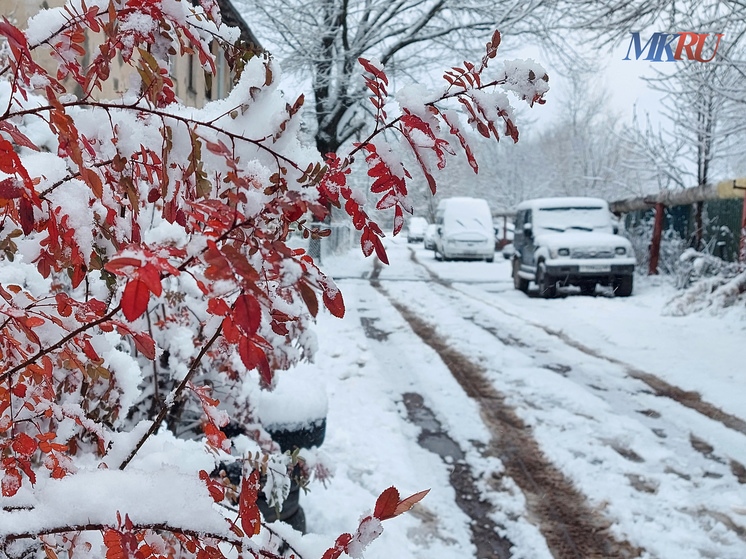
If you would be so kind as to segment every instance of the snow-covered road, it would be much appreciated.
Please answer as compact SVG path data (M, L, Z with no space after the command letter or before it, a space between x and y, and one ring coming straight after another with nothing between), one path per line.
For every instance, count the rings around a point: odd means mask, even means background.
M438 262L420 246L392 243L388 247L391 266L380 269L353 254L324 263L337 279L346 299L347 315L342 321L320 316L320 350L317 362L294 373L317 372L325 377L330 400L327 440L322 448L338 469L328 488L317 485L302 499L311 532L309 552L354 527L354 519L391 483L407 494L431 487L431 494L411 515L388 522L383 537L372 545L366 557L532 557L628 557L741 559L746 556L746 370L739 356L746 327L743 315L666 317L660 313L671 292L664 282L640 281L632 298L570 296L547 301L512 290L508 263L499 258L493 263Z

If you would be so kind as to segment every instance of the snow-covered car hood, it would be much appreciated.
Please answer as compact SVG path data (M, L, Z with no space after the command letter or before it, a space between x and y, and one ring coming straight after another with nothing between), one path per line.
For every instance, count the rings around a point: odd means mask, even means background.
M624 247L631 250L631 244L629 240L619 235L601 232L567 232L561 233L543 233L536 236L534 244L537 246L542 246L555 249L564 248L584 248L613 249L617 247Z

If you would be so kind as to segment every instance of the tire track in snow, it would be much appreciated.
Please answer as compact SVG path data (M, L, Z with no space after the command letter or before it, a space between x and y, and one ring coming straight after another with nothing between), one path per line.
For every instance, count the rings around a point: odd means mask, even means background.
M419 445L435 453L445 460L450 459L451 466L449 480L454 488L458 507L472 519L470 527L473 542L477 550L477 556L481 559L510 559L512 555L510 550L513 546L512 542L498 534L498 525L489 518L492 507L488 502L483 500L474 475L470 466L464 459L464 453L458 444L443 430L442 426L430 409L425 406L423 397L416 393L403 393L403 402L406 407L409 421L422 429L418 439Z
M542 326L503 309L493 302L461 289L454 282L440 281L435 273L428 269L436 285L433 291L451 302L445 304L460 308L467 306L477 309L487 306L500 311L520 323L533 328L537 328L556 338L563 344L588 356L620 367L627 378L642 382L652 389L650 377L666 385L660 390L629 390L613 384L609 386L593 384L594 380L570 375L571 367L547 361L548 355L533 342L526 343L523 339L502 333L492 325L501 323L487 313L478 318L482 313L476 309L474 316L462 317L501 341L504 345L513 346L537 360L537 365L591 388L613 407L628 398L633 402L636 394L643 393L655 397L666 397L674 405L681 405L681 411L695 412L700 415L696 423L680 425L669 419L670 426L681 430L694 450L712 463L712 467L700 463L703 478L722 478L727 468L740 484L746 484L746 469L741 462L727 456L727 447L719 449L726 454L722 456L717 455L714 448L690 430L693 425L713 420L735 432L734 436L739 439L743 433L738 424L740 418L729 416L737 422L720 421L720 413L703 413L702 407L695 404L700 395L692 392L686 393L685 401L695 405L687 405L675 396L684 391L671 385L616 359L607 357L594 350L583 351L584 345L577 343L568 343L562 332L553 332ZM695 510L687 511L684 506L681 511L698 518L708 517L720 524L742 540L746 542L746 529L733 520L731 513L744 514L740 508L712 510L710 505L701 505ZM627 473L631 487L640 492L657 494L657 485L646 478L635 473ZM630 462L644 462L643 458L630 449L618 444L613 440L600 440ZM661 413L632 404L629 410L653 419L661 419ZM666 468L665 473L675 474L688 482L696 475ZM652 428L657 437L666 438L665 430ZM427 269L412 254L412 260ZM636 372L650 376L641 378ZM723 411L706 404L725 415ZM708 521L701 520L704 527Z
M457 505L470 519L471 540L477 551L476 557L483 559L510 559L512 555L511 550L513 543L508 539L498 534L501 527L488 516L492 509L491 504L483 500L476 478L470 466L464 459L464 453L460 446L446 432L431 410L425 405L423 397L418 393L404 393L402 401L407 411L408 420L422 429L417 442L424 448L439 455L443 460L452 465L449 476L449 481L455 491ZM379 329L374 325L377 319L361 316L360 320L366 337L376 341L387 341L389 333ZM378 260L370 278L373 286L380 291L379 275L381 269Z
M746 422L740 418L724 411L712 404L703 400L698 392L688 391L667 382L653 374L644 371L618 359L606 355L581 343L563 332L530 320L509 311L489 300L479 297L460 288L452 282L442 279L426 265L419 261L415 253L410 248L412 261L423 267L435 282L483 304L489 306L510 317L542 330L546 333L559 339L567 345L588 355L623 367L629 376L641 381L649 386L657 396L670 398L682 405L722 424L726 427L746 435Z
M379 281L380 263L376 262L376 266L370 278L372 284L403 317L418 336L438 354L467 394L479 404L483 420L493 434L489 449L504 465L506 474L519 486L526 498L528 510L554 556L559 559L626 559L640 556L642 551L626 541L618 541L609 530L610 522L592 508L585 498L561 472L548 461L528 428L505 401L505 397L486 379L484 370L447 344L434 328L391 297Z

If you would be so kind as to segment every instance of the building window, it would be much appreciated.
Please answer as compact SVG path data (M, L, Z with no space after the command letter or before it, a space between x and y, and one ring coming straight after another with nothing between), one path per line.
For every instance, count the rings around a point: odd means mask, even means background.
M218 99L222 99L226 93L225 89L226 75L226 62L225 58L222 53L219 52L217 56L216 69L216 74L215 78L216 82L216 95Z
M187 79L187 88L190 93L195 93L196 91L194 80L194 55L192 53L188 56Z

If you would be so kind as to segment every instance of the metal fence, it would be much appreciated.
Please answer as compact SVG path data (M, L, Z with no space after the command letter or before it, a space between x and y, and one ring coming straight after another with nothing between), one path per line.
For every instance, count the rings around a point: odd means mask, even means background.
M737 262L743 202L739 199L705 200L703 210L703 226L701 251L731 262ZM664 236L661 250L671 253L670 257L674 257L686 248L694 246L696 235L695 206L691 205L665 207L664 222ZM638 252L645 252L654 220L654 209L629 212L625 218L625 224Z

